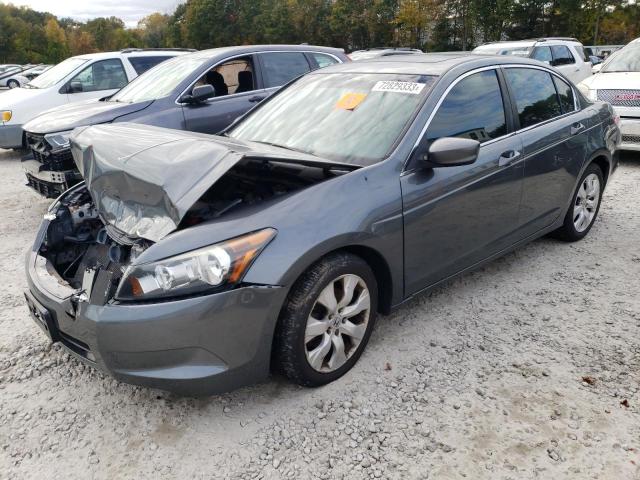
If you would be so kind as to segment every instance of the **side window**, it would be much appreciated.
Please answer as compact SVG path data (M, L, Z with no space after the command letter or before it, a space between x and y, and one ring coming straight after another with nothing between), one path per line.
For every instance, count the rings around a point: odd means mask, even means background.
M168 59L174 57L168 56L149 56L145 57L128 57L128 60L131 64L138 75L140 75L158 64Z
M553 58L551 53L551 49L547 46L541 47L536 47L533 52L531 58L544 62L552 63Z
M318 53L310 53L311 56L317 64L318 68L322 68L338 63L338 60L332 56L326 54Z
M564 65L571 64L575 63L575 59L567 46L563 45L557 45L551 47L554 59L553 66L559 66Z
M555 87L550 74L545 71L527 68L506 68L505 74L515 98L521 128L525 128L558 116L562 113Z
M70 83L78 85L81 89L76 90L83 92L89 92L105 90L119 89L125 86L128 82L122 63L119 59L110 59L93 63L84 69L71 79Z
M442 137L457 137L468 138L484 142L504 135L507 131L503 100L500 87L495 70L488 70L471 75L457 83L451 90L440 106L427 131L427 138L430 142Z
M558 94L562 108L563 113L567 113L576 110L575 105L573 91L569 84L559 78L554 76L553 78Z
M202 77L198 81L194 86L209 84L214 87L217 97L252 91L256 89L253 63L251 57L242 57L229 60L211 69Z
M268 52L260 54L263 67L263 75L265 84L265 88L278 87L283 85L293 79L310 71L309 65L304 54L297 52Z

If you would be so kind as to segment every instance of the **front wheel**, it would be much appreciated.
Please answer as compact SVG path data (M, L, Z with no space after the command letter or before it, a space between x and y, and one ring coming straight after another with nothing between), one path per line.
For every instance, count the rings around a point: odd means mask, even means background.
M325 257L308 269L292 287L279 318L274 345L274 358L276 367L291 380L301 385L315 387L334 381L352 368L364 350L374 326L377 307L377 283L374 275L367 263L359 257L348 253L335 253Z
M565 217L563 225L557 230L553 232L553 236L562 240L571 242L579 240L585 237L592 227L598 214L601 203L604 183L603 174L599 166L593 163L591 163L583 174L572 199L572 203Z
M20 86L19 82L16 80L9 80L7 83L7 85L10 89L17 88Z

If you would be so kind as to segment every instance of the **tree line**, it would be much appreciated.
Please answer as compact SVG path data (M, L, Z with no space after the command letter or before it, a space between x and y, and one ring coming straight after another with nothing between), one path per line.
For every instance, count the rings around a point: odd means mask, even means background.
M586 44L623 44L640 35L640 8L634 0L300 0L186 0L171 14L154 13L141 20L135 28L126 28L124 22L116 17L98 18L83 22L8 4L0 4L0 62L33 63L56 63L71 55L114 50L130 47L187 47L201 49L227 45L270 43L307 43L342 47L347 51L376 46L398 46L418 48L428 51L468 50L483 42L551 36L574 36Z

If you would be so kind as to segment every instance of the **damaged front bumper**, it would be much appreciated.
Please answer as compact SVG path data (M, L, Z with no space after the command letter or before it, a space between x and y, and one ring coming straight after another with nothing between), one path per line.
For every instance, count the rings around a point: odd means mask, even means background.
M286 293L285 288L250 285L219 293L157 302L123 303L112 300L103 305L92 304L89 300L78 300L78 292L57 276L52 266L38 252L50 222L46 219L42 224L33 248L26 255L26 270L29 289L25 294L29 308L36 323L56 342L60 342L69 352L82 361L105 371L124 382L171 391L184 395L196 396L220 393L248 384L262 381L268 376L272 334Z
M27 179L27 185L43 196L49 198L56 198L70 188L78 183L82 180L80 173L76 170L55 171L45 170L46 167L40 162L34 159L27 159L22 161L22 165Z

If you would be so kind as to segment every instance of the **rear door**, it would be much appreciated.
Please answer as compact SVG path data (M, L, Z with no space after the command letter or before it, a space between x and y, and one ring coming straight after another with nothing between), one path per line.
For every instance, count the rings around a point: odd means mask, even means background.
M255 55L248 55L226 60L214 66L191 87L207 84L211 84L216 92L216 96L204 102L196 104L183 104L182 108L184 113L186 129L191 131L214 134L218 133L231 124L237 117L241 116L266 97L266 93L262 87L257 66Z
M499 71L491 69L476 72L461 78L448 92L434 114L425 133L429 142L444 137L460 137L478 140L481 144L478 159L471 165L416 170L405 172L401 178L403 201L405 252L405 288L407 296L457 273L510 246L518 240L518 221L521 196L523 170L520 138L511 131L512 118L506 90Z
M522 142L524 155L524 177L522 201L519 223L525 236L531 235L552 224L560 216L572 192L576 176L580 169L586 154L586 131L588 126L577 106L573 87L559 77L546 70L527 67L504 67L504 73L514 101L515 115L519 130L518 135Z

